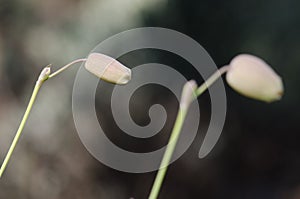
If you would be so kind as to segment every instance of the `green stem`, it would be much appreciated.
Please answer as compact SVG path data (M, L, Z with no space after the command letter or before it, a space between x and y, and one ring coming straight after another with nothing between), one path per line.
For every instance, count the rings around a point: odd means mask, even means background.
M36 83L32 94L30 100L23 117L19 127L11 145L3 162L0 169L0 178L2 177L3 173L5 170L14 150L18 141L19 140L23 130L28 118L30 112L36 99L38 93L43 83L47 80L57 75L62 72L68 68L72 65L77 63L86 61L86 59L78 59L64 66L55 72L51 74L50 73L50 66L45 67L42 71Z
M164 179L168 168L168 165L170 161L174 151L176 145L178 141L179 136L188 110L189 104L188 104L184 106L180 106L174 126L165 152L157 174L150 193L149 198L150 199L157 199L159 193ZM221 77L221 75L228 71L228 66L224 66L218 70L205 81L202 85L197 88L195 92L195 99L198 97L212 85L217 79Z
M228 71L229 67L230 66L224 66L222 67L214 73L200 86L198 88L195 92L196 96L197 97L198 97L205 91L219 78L225 73Z
M43 81L37 81L34 88L33 92L26 110L19 127L11 145L5 158L0 170L0 178L1 178L3 173L5 170L13 152L20 137L22 133L22 131L25 125L28 118L30 112L35 101L37 95L42 85Z
M75 60L64 66L60 68L60 69L53 73L49 75L49 79L57 75L65 70L71 66L77 63L83 62L87 60L88 59L82 58L84 59L79 59Z
M180 108L176 119L175 124L173 129L164 155L162 161L160 165L160 168L158 172L155 180L150 194L149 199L156 199L159 193L162 183L167 171L169 162L170 162L173 153L179 137L182 126L184 122L185 117L187 113L187 108Z

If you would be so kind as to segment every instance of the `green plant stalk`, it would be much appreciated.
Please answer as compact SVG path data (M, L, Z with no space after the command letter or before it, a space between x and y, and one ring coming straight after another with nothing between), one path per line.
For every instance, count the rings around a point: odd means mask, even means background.
M174 127L171 134L166 150L161 163L160 168L158 172L150 194L149 199L156 199L159 193L162 183L167 171L169 162L170 162L171 158L178 140L182 126L184 122L185 117L187 113L188 108L180 108L178 113L177 116Z
M200 86L198 88L195 92L196 97L195 99L197 98L203 93L217 80L225 73L228 71L229 67L230 66L223 66L214 73Z
M86 58L81 58L83 59L78 59L73 61L66 65L60 68L60 69L53 73L49 75L49 79L59 74L71 66L77 63L83 62L87 60Z
M185 106L180 106L174 126L171 135L165 152L157 174L150 193L149 198L150 199L157 199L159 193L165 176L168 168L168 165L170 161L172 156L180 134L186 115L188 111L189 104ZM202 94L219 78L225 73L227 72L229 66L224 66L218 70L213 74L200 86L195 90L195 98L193 99L196 99Z
M0 178L1 178L5 170L14 150L18 141L19 140L30 113L32 109L34 103L36 99L38 93L43 83L47 80L59 74L71 66L77 63L86 61L86 59L78 59L74 61L73 61L66 65L62 67L58 70L52 74L48 74L44 73L46 68L48 68L50 73L50 65L44 68L44 69L41 73L36 83L29 102L25 112L13 141L1 166L0 171Z
M30 112L32 108L38 93L43 83L43 81L37 81L36 83L32 94L28 105L21 122L16 134L10 147L2 165L0 171L0 178L2 177L3 173L5 170L13 152L16 146L21 135L27 120Z

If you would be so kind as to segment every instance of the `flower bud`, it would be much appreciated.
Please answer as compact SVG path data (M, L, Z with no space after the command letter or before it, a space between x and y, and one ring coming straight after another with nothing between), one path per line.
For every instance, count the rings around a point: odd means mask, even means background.
M277 75L271 67L265 62L261 59L255 56L247 54L242 54L237 56L230 62L228 70L226 75L226 79L229 85L235 90L241 94L254 99L261 100L266 102L270 102L281 99L283 94L284 90L282 82L281 77Z
M131 70L119 62L115 59L106 55L98 53L91 53L88 57L85 64L85 68L90 72L95 75L101 79L111 83L118 84L125 84L129 82L131 78Z

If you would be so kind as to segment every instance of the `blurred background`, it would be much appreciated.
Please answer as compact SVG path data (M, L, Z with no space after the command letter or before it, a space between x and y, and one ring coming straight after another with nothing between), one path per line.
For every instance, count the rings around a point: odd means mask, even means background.
M193 144L181 158L171 165L162 188L160 198L247 199L300 199L300 163L299 124L300 112L298 103L300 99L299 84L300 64L300 2L296 0L256 0L248 1L232 0L228 1L214 0L55 0L49 1L27 0L0 0L0 154L1 164L14 136L29 99L33 87L40 70L51 62L54 70L75 59L85 57L100 42L112 35L135 27L154 26L169 28L179 31L193 38L205 48L218 66L228 63L237 53L250 53L263 58L282 76L285 86L285 95L281 101L269 104L248 99L234 92L226 85L228 111L225 126L219 142L211 153L204 159L199 159L197 155L210 117L210 101L207 93L199 99L202 116L198 135ZM128 198L132 197L136 199L147 198L156 173L133 174L116 171L105 166L92 157L81 143L75 128L72 115L72 88L77 70L79 66L75 66L43 86L23 133L6 171L0 182L0 199L61 199ZM100 123L104 123L107 135L117 144L132 151L150 151L166 144L176 115L178 104L171 92L158 86L145 86L135 93L131 107L133 118L139 125L146 125L149 121L147 114L149 107L155 103L163 103L168 113L168 121L162 131L156 136L147 141L136 139L126 136L116 127L110 112L109 96L114 85L104 84L105 93L97 92L96 107ZM149 62L163 63L182 71L189 78L196 78L199 84L203 81L200 76L191 72L189 64L172 54L154 50L138 50L120 58L121 62L130 67Z

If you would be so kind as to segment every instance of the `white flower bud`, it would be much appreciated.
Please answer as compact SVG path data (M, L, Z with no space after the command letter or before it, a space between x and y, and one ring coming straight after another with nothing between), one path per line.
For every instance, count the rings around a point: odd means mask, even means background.
M131 70L119 62L115 59L106 55L98 53L91 53L88 57L85 64L85 68L90 72L100 78L108 82L116 84L125 84L129 82L131 78Z
M254 99L261 100L266 102L270 102L281 99L284 91L283 84L280 76L278 76L268 64L261 59L255 56L247 54L242 54L237 56L230 62L228 70L226 75L226 79L229 85L235 90L241 94Z

